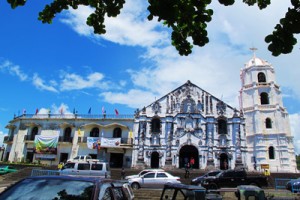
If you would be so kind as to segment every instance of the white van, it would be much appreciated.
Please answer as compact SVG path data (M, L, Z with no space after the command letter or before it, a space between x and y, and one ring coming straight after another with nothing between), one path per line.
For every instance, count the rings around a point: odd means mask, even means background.
M109 164L105 162L93 161L76 161L72 162L68 162L64 165L60 171L60 175L70 175L89 176L97 176L103 178L110 178L111 176L110 167L109 169Z

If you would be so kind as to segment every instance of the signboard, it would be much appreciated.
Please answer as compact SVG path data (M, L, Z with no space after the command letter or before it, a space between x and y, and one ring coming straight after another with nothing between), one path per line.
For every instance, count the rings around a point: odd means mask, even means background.
M101 145L99 137L87 137L87 147L90 149L100 149Z
M120 146L121 142L121 138L101 138L101 146L104 147L116 147Z
M35 136L34 145L34 153L39 154L55 154L56 156L57 152L58 136L47 136L37 135Z
M261 164L261 169L269 169L269 164Z
M55 160L56 156L57 155L51 154L36 154L35 157L36 160Z

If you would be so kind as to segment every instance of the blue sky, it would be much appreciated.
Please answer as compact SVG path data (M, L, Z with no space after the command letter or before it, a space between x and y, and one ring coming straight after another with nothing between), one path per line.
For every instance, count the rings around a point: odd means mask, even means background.
M51 25L43 24L37 20L39 11L44 7L46 1L28 1L26 6L12 10L6 1L0 1L0 70L1 82L0 87L2 94L0 100L0 133L7 134L5 127L15 114L21 114L23 109L28 113L34 113L37 108L42 112L50 108L52 113L58 113L62 107L66 113L73 112L74 107L80 114L86 114L91 106L92 114L100 114L103 105L108 114L113 114L116 108L120 114L133 114L134 110L145 106L189 80L231 105L238 108L238 92L241 86L239 76L240 70L252 56L251 47L258 47L257 56L270 62L276 70L277 82L281 87L284 98L284 104L290 114L291 128L295 138L295 145L299 153L300 135L299 137L300 106L299 102L300 96L299 78L300 74L299 61L299 43L292 54L273 57L267 49L267 45L264 41L264 37L273 31L273 27L284 14L289 5L289 1L275 1L265 10L261 11L256 7L250 7L238 2L233 7L225 7L215 3L211 6L214 10L213 20L208 26L210 43L204 47L194 47L192 55L185 57L180 57L170 42L170 31L159 23L147 21L147 0L128 0L119 18L107 18L106 23L107 32L104 36L94 35L92 29L85 24L86 18L91 11L90 7L80 7L77 11L69 10L62 13L56 17Z

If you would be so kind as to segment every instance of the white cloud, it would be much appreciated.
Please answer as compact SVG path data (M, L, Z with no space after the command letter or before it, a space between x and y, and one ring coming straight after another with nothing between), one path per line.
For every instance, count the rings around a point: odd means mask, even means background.
M86 36L94 40L101 40L101 38L109 41L123 45L134 46L139 46L146 47L159 45L164 44L169 41L169 34L165 31L161 31L162 24L153 21L149 22L145 14L146 5L143 0L127 0L122 10L120 15L116 17L105 17L106 34L100 36L93 33L93 29L86 24L86 20L89 15L93 12L93 8L81 6L77 10L70 9L64 12L65 16L60 21L66 24L72 28L76 32L80 35ZM160 31L156 30L159 29Z
M89 88L97 88L106 89L109 87L109 83L104 81L103 82L104 76L102 73L96 72L90 74L85 77L83 77L74 73L65 73L63 72L61 76L61 83L60 87L61 91L72 90L79 90Z
M45 84L43 78L42 80L36 72L33 77L33 80L32 81L34 86L39 89L42 90L44 90L52 92L58 92L53 86L49 85L47 85ZM52 83L54 82L50 82L50 84Z
M118 93L108 92L104 92L100 94L100 98L105 98L102 100L113 104L123 104L128 106L132 108L141 108L147 105L144 104L149 104L153 102L155 98L151 92L150 92L139 90L132 89L127 93Z
M22 81L24 81L28 79L28 76L24 73L23 73L18 65L15 65L11 62L7 60L6 60L1 63L0 64L0 70L6 72L6 71L10 74L14 76L16 76Z
M300 113L294 113L296 114L291 114L289 115L291 128L291 132L294 137L294 143L295 151L299 156L300 152L300 125L299 127L300 119Z

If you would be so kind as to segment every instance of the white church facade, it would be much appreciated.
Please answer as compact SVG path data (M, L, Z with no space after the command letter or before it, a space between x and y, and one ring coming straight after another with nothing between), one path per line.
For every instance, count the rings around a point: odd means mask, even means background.
M4 159L13 162L25 161L30 162L41 162L45 164L54 165L78 155L91 155L92 157L108 161L112 167L155 168L183 168L186 162L194 161L193 168L198 169L224 169L243 168L260 171L267 168L274 172L296 172L296 161L293 142L290 129L288 113L283 105L280 88L276 82L274 69L269 63L254 56L241 71L240 108L234 108L193 83L189 81L148 105L138 110L132 115L80 115L76 113L70 114L25 114L15 117L7 126L9 133L5 140L6 146ZM36 150L37 140L43 143L49 138L56 139L54 151L43 153Z

